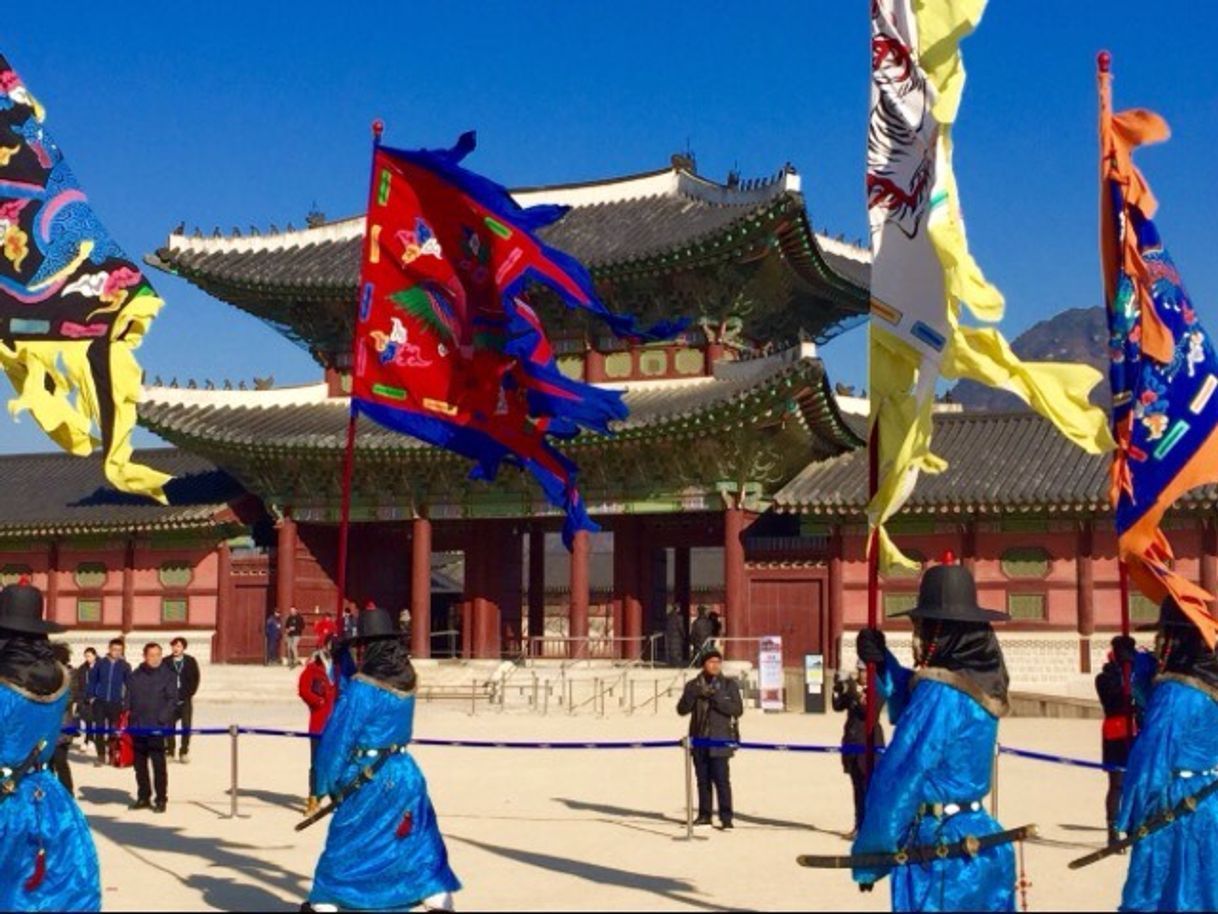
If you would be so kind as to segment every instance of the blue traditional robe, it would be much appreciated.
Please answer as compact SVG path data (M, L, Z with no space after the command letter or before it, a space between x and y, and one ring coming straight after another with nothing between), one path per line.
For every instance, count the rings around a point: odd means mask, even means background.
M868 791L863 822L853 848L854 854L891 853L907 847L955 843L969 836L981 837L1003 829L983 808L963 811L942 819L918 813L922 804L979 803L988 794L997 737L997 701L981 694L965 677L936 668L911 674L889 653L879 684L896 727L891 743L879 758ZM987 849L974 858L958 858L880 869L855 869L854 880L869 884L890 876L893 911L1014 911L1015 873L1014 848L1009 844Z
M1156 680L1144 718L1142 731L1134 743L1125 776L1117 827L1124 832L1138 829L1149 817L1198 792L1218 776L1218 692L1191 677L1167 674ZM1120 908L1125 911L1155 911L1218 910L1218 867L1214 856L1218 843L1218 795L1204 800L1193 814L1186 815L1134 845Z
M101 904L100 875L96 850L86 820L72 797L48 768L62 725L68 696L69 676L65 669L62 688L48 696L33 695L11 683L0 679L0 768L17 769L41 740L46 744L38 757L39 769L24 776L15 793L0 802L0 911L99 911ZM45 853L42 883L28 890L26 886L33 878L40 849Z
M397 750L372 778L340 805L330 824L326 844L315 871L309 902L334 904L351 910L402 910L432 895L459 890L460 883L449 867L446 850L422 773L410 754ZM318 793L332 795L357 778L360 770L376 759L368 751L407 746L412 737L415 696L395 690L359 673L342 684L338 701L321 738L316 765Z

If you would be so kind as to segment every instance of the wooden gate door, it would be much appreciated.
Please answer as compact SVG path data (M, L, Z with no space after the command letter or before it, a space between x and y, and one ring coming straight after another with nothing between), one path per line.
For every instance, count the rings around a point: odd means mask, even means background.
M272 607L272 590L270 585L269 558L265 555L233 557L231 568L231 598L217 624L218 661L234 663L257 663L265 660L265 620Z

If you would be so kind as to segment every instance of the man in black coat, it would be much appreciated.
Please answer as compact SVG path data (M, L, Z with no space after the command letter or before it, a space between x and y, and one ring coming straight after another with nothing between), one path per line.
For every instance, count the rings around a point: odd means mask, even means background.
M713 645L712 641L714 634L714 624L708 615L708 608L704 605L700 605L697 609L697 615L690 629L690 642L693 653L693 661L695 665L701 665L704 659L704 652L709 650Z
M839 675L835 677L832 699L833 711L846 712L841 743L843 770L852 780L854 806L854 825L849 837L853 839L862 823L864 814L867 783L865 754L857 752L858 747L866 745L867 700L866 683L866 664L858 663L858 678L852 676L843 680ZM884 747L884 731L877 718L875 733L875 747Z
M687 684L677 707L678 715L691 717L689 735L694 740L739 741L738 719L745 710L737 681L722 676L722 655L718 650L709 649L704 653L702 673ZM729 762L734 750L731 746L693 747L692 754L698 789L698 813L694 825L710 825L712 821L712 785L717 798L721 825L724 830L733 828L733 811Z
M664 638L666 662L670 667L684 667L686 662L686 649L689 638L687 628L687 615L681 606L673 603L666 617Z
M149 643L144 647L144 661L131 675L128 685L127 706L129 713L129 726L132 730L173 728L178 699L175 675L162 661L162 650L159 644ZM143 733L132 735L137 791L137 797L130 809L152 809L159 813L165 812L167 801L167 776L164 735ZM149 763L152 767L152 782L149 776ZM152 802L155 785L155 804Z
M177 757L180 763L187 764L191 737L189 731L192 725L193 713L193 698L200 685L200 669L196 659L185 652L188 644L185 638L178 636L171 641L171 655L166 665L174 677L177 693L177 704L174 717L174 725L184 730L181 740L181 750ZM169 734L167 741L167 758L175 757L176 744L174 734Z

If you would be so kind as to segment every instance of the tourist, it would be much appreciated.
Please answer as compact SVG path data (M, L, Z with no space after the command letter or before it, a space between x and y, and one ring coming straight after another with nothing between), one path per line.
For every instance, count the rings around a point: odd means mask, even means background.
M843 680L840 675L835 675L832 699L833 710L846 713L841 742L841 759L844 772L851 778L853 793L854 819L849 837L853 839L862 823L867 786L866 763L865 753L859 751L866 743L867 700L866 679L866 665L860 662L857 667L858 677L850 676ZM881 748L884 744L883 730L877 721L875 729L875 745Z
M1116 825L1118 829L1135 840L1122 896L1121 911L1218 911L1218 875L1209 851L1218 832L1218 801L1199 797L1218 777L1218 659L1200 631L1170 596L1161 605L1158 627L1157 663L1138 662L1133 670L1138 687L1150 687L1150 677L1158 670L1143 718L1143 725L1130 753Z
M51 762L51 766L57 778L70 795L74 795L74 785L69 762L69 751L74 738L72 731L75 723L75 716L73 710L73 702L70 700L65 704L61 730L57 737L54 753ZM51 644L54 660L68 671L70 684L76 680L70 664L71 654L69 646L61 641Z
M109 641L107 656L97 661L90 674L89 694L92 700L94 712L94 725L103 733L94 735L97 754L96 767L100 767L106 763L108 752L112 752L118 743L118 729L127 697L128 682L132 671L124 656L125 644L121 637Z
M1112 641L1112 649L1102 670L1095 678L1095 686L1104 714L1102 729L1102 761L1105 766L1111 766L1107 771L1108 786L1105 799L1105 807L1109 844L1115 843L1120 837L1115 825L1121 797L1124 774L1145 702L1140 683L1144 677L1138 674L1146 663L1153 663L1153 656L1147 653L1139 654L1133 639L1127 636L1117 636ZM1126 664L1129 671L1128 684L1125 677Z
M360 675L342 682L330 726L325 729L318 749L316 789L319 795L344 796L330 823L326 844L316 868L308 905L315 910L404 910L421 902L425 908L451 910L453 893L461 887L451 869L423 775L408 750L413 728L416 678L405 643L387 610L372 608L360 613L357 643L364 649ZM361 778L371 777L372 782L358 788Z
M159 644L149 643L144 647L142 663L131 675L128 693L129 727L132 731L163 731L173 727L178 698L175 675L162 661L162 649ZM165 749L166 745L164 732L132 732L137 795L130 808L135 810L152 808L157 814L166 812L168 784ZM152 771L151 780L149 774L150 764Z
M333 616L328 613L322 613L314 623L313 630L316 645L323 645L329 642L330 638L337 638L338 634L339 628Z
M708 616L708 608L704 605L698 605L697 610L697 616L690 627L690 644L692 649L693 665L698 666L703 662L703 650L713 647L711 643L714 633L714 624Z
M278 609L267 615L265 626L266 650L266 665L271 665L280 662L280 649L283 626L281 614Z
M958 564L940 564L924 572L915 607L908 613L913 623L916 672L903 668L886 647L883 632L869 628L860 632L857 643L859 660L877 665L878 682L896 726L889 749L877 758L853 854L869 857L868 864L854 867L853 876L862 891L870 891L880 878L890 876L893 910L943 910L1014 911L1015 854L1009 842L968 853L966 839L992 836L1003 830L981 804L990 787L999 718L1008 712L1008 677L1001 649L991 623L1008 620L1007 614L978 607L973 575ZM875 865L875 857L891 859L890 864Z
M411 629L412 617L410 608L404 606L399 613L399 628L405 638L409 641L411 634Z
M304 619L299 613L295 606L291 606L283 628L287 641L287 663L290 668L295 668L299 663L299 643L304 630Z
M174 727L182 729L180 753L176 753L177 744L173 733L169 734L167 740L167 757L171 759L176 755L180 763L188 763L191 738L190 730L193 722L193 698L197 692L201 681L200 668L195 658L186 653L188 644L185 638L178 636L171 641L171 654L167 666L174 676L177 693L177 704L174 717Z
M308 731L310 735L310 758L309 781L305 815L310 815L317 811L319 804L317 788L317 752L321 736L330 717L337 694L336 672L331 651L334 642L332 638L313 654L300 675L298 682L298 694L309 709Z
M702 657L702 673L687 684L677 707L678 715L691 717L689 735L691 739L737 743L739 739L738 720L745 710L737 681L722 676L722 655L717 649L709 648ZM716 796L721 827L725 830L733 829L733 808L729 763L734 751L734 746L695 746L692 750L693 762L697 781L698 811L694 826L712 825L712 785Z
M0 869L0 911L100 911L101 891L97 853L86 821L75 802L49 768L69 699L69 684L63 668L55 660L47 634L63 632L63 627L43 620L43 596L37 589L23 582L0 591L0 721L0 817L0 847L4 864Z
M89 694L89 678L97 660L97 652L93 647L86 647L83 653L84 662L72 671L71 691L73 712L72 724L78 733L82 734L85 746L94 741L92 700Z
M344 607L343 615L342 638L349 640L357 636L358 630L358 621L352 606L349 604Z
M666 664L671 667L684 667L686 662L686 649L689 639L689 635L686 624L687 618L681 606L674 604L669 609L665 622L664 638Z

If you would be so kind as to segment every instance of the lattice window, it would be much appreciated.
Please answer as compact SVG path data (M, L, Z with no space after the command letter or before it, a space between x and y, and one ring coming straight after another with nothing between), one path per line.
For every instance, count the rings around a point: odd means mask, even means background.
M16 563L18 564L7 564L0 568L0 587L17 584L22 576L31 575L32 571L31 567L26 564Z
M98 599L86 599L82 598L77 600L76 609L76 617L78 623L100 623L102 620L102 601Z
M1009 548L1002 553L1000 562L1003 573L1010 578L1045 578L1049 574L1051 557L1048 551L1041 547L1032 546Z
M1013 620L1018 621L1028 620L1035 621L1043 621L1046 617L1046 610L1047 604L1046 595L1042 593L1013 593L1008 595L1007 602L1007 610Z
M1000 519L1000 528L1002 532L1023 533L1041 533L1048 532L1048 519L1041 517L1007 516Z
M179 589L189 586L193 578L193 569L189 562L182 561L167 561L162 564L158 572L159 581L163 587Z
M1129 603L1130 607L1130 617L1132 621L1143 622L1157 622L1159 617L1159 604L1140 593L1130 593Z
M188 619L188 600L184 598L163 598L161 604L161 619L163 623L186 623Z
M83 562L78 565L73 578L78 588L83 589L98 589L105 586L107 578L107 570L105 564L100 562Z
M902 593L884 593L883 598L883 608L885 616L889 617L912 610L917 602L917 593Z
M703 351L692 349L682 349L676 352L674 359L675 368L678 374L687 376L702 375L705 371L705 355Z
M557 359L557 365L561 373L566 377L575 380L583 380L585 372L585 361L582 355L576 356L564 356Z
M604 363L605 373L607 377L614 379L628 378L633 372L633 359L630 352L618 352L607 356Z
M648 377L656 377L665 375L668 371L668 362L667 353L661 349L657 351L649 351L641 353L639 359L641 375Z

